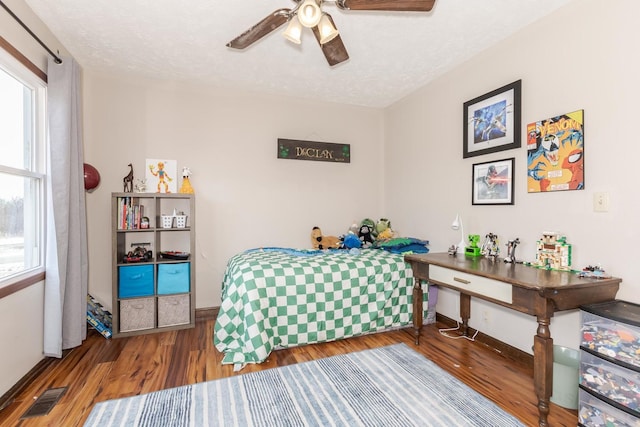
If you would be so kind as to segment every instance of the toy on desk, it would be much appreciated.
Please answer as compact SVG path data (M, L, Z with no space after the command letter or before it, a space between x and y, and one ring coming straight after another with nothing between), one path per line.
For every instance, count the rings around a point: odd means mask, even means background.
M488 233L485 237L485 241L484 242L481 249L481 254L486 257L495 262L498 259L500 252L498 240L498 236L492 233Z
M598 265L594 266L588 265L590 266L584 267L582 271L578 272L578 276L582 278L589 278L602 279L611 278L612 276L606 273L602 267Z
M480 240L480 236L476 234L469 234L468 238L470 245L465 247L465 254L466 256L477 257L481 256L481 248L477 245Z
M517 246L520 242L519 238L515 238L517 239L510 240L508 241L507 246L507 255L504 259L505 264L506 263L516 263L515 251Z
M545 269L571 271L572 245L567 243L565 236L561 236L555 232L544 232L542 239L537 241L537 250L535 262L531 264L532 266Z

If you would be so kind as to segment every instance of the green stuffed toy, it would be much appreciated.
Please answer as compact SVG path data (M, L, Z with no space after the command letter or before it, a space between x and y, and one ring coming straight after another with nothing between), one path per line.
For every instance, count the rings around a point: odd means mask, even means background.
M391 221L385 218L380 218L378 222L376 224L376 229L377 235L381 234L382 233L386 230L390 228L391 228Z

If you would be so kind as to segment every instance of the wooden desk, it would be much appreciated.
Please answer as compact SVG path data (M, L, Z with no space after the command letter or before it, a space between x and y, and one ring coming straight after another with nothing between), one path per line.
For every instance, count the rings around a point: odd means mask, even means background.
M553 357L553 342L549 327L551 318L555 312L576 309L582 305L615 299L621 279L617 278L603 279L580 278L576 273L543 270L518 264L505 263L501 260L493 262L485 258L471 258L461 254L451 255L444 253L406 255L405 260L410 263L415 277L414 294L414 328L418 345L422 318L422 311L420 305L422 298L421 280L460 292L460 314L463 324L463 333L467 335L471 297L478 298L527 314L536 316L538 325L533 341L534 365L534 387L538 398L539 426L547 426L547 418L549 411L549 399L552 393Z

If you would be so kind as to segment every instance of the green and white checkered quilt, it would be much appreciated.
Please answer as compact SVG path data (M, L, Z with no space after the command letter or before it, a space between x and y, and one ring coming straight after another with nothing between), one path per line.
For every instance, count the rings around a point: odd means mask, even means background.
M225 354L223 364L261 363L266 359L273 349L334 340L412 324L413 276L410 266L405 262L402 254L395 254L379 249L362 249L358 255L345 250L323 251L303 251L269 248L264 250L253 250L236 255L229 260L223 281L222 302L214 330L214 343L217 349ZM423 310L426 320L428 307L428 292L424 292Z

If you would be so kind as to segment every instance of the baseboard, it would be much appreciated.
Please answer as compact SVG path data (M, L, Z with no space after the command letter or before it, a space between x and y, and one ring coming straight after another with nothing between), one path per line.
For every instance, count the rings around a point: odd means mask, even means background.
M493 350L516 361L533 366L533 355L525 352L519 349L483 333L469 327L468 332L469 336L475 336L475 342L480 343ZM456 327L458 322L450 318L439 313L436 313L436 321L442 323L448 327Z
M206 308L197 308L195 311L195 315L196 319L203 318L216 318L218 314L220 307L208 307Z

